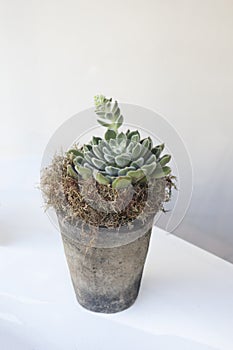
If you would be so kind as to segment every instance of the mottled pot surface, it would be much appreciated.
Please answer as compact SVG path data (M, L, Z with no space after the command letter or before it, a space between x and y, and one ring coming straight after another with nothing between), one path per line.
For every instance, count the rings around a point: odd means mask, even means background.
M62 235L64 247L71 276L78 302L87 309L97 312L112 313L124 310L133 304L138 294L151 234L151 227L144 235L127 244L121 246L109 248L102 248L82 245L79 240L67 236L67 232Z

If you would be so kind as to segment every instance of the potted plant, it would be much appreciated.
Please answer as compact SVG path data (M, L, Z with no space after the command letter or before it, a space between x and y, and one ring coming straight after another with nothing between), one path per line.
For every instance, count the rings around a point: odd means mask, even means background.
M66 256L78 302L87 309L98 312L111 313L117 312L125 309L132 305L137 298L155 216L160 210L164 211L163 204L170 200L172 187L175 187L174 178L171 174L171 170L167 165L171 158L170 154L161 155L164 149L164 144L154 146L150 136L142 139L138 130L119 132L123 119L118 103L101 95L95 97L96 114L99 122L106 130L103 138L94 136L89 143L81 145L75 145L64 154L54 156L50 166L43 169L41 177L41 188L47 205L55 209L58 219Z

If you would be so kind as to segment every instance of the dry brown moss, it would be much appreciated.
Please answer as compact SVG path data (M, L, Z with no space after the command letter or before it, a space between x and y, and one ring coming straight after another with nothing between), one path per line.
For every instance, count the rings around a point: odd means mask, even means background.
M133 220L137 219L143 222L149 217L163 209L163 203L169 200L171 195L171 189L174 184L169 176L165 178L155 180L149 184L150 188L150 193L148 183L141 184L137 184L128 188L118 190L112 189L111 185L100 185L93 178L85 181L81 179L76 180L67 174L67 166L71 160L66 156L55 156L50 166L44 169L41 176L41 187L47 207L53 207L55 211L73 225L88 224L95 227L101 227L114 228L126 225L130 226Z

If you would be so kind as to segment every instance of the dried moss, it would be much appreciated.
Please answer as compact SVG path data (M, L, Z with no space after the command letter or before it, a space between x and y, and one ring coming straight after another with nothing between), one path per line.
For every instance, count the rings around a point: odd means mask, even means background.
M137 184L124 189L114 189L109 185L100 185L92 178L85 181L81 179L74 179L67 174L67 166L70 162L69 156L55 156L50 166L43 170L41 176L41 189L45 199L46 207L51 207L66 220L73 225L81 225L85 224L96 227L116 228L125 225L130 226L135 219L144 222L150 217L159 211L163 210L163 203L169 200L171 195L171 189L174 185L172 178L168 176L164 178L154 180L150 183Z

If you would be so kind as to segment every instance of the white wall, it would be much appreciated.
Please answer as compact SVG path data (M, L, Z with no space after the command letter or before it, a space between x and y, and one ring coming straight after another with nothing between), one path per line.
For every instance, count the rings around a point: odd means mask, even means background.
M161 112L176 128L184 140L191 154L195 177L193 198L189 212L176 233L197 244L233 261L233 239L231 223L233 188L231 184L233 147L232 135L233 47L233 1L229 0L148 0L140 1L46 0L2 0L0 4L0 112L1 124L0 153L1 159L36 157L40 158L48 140L56 128L70 116L92 105L92 97L99 92L112 96L122 102L135 103ZM8 171L14 171L13 161L11 167Z

